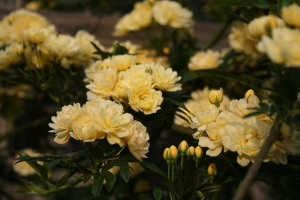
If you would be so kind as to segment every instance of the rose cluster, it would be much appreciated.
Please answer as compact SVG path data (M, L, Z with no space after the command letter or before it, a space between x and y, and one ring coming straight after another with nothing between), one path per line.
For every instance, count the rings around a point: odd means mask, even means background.
M97 101L89 101L81 107L78 103L62 107L61 111L57 112L57 116L53 116L52 119L53 123L48 124L53 130L49 131L57 134L54 140L56 143L63 144L69 141L70 137L85 142L92 142L98 139L106 139L111 145L116 144L122 147L127 146L132 154L141 162L141 158L146 158L146 153L148 153L149 143L148 144L149 136L146 131L146 127L139 122L133 120L133 116L128 113L124 113L123 107L122 105L109 100L100 99Z
M128 103L133 110L142 112L145 114L151 114L160 109L160 106L163 101L162 93L160 90L173 92L181 90L181 84L176 83L182 78L177 76L177 72L173 72L171 68L165 69L162 65L153 63L136 64L137 57L133 55L116 55L103 60L98 61L86 69L86 82L88 82L87 88L90 90L87 92L88 100L109 99L112 97L115 101L120 102Z
M90 42L93 42L101 48L105 48L95 38L94 36L83 30L79 30L74 37L69 35L61 34L58 35L55 26L51 24L42 16L36 13L21 9L11 13L0 22L0 47L4 46L4 50L0 50L0 70L18 62L24 58L28 69L37 68L42 68L46 66L52 65L51 62L60 63L63 67L67 68L72 64L83 65L87 65L91 64L93 58L101 58L97 55L93 54L95 50L94 49Z
M300 24L299 20L300 14L300 7L295 3L281 9L281 14L282 18L271 14L254 19L249 24L243 23L239 23L232 27L231 33L229 35L229 42L231 47L238 52L241 52L254 58L258 58L264 54L270 58L272 62L285 65L287 67L300 67L299 51L300 49Z
M224 149L224 152L230 151L238 153L237 162L242 166L246 166L255 159L261 149L264 142L270 133L273 123L272 117L265 114L256 115L251 117L243 118L247 115L255 111L251 108L259 107L260 100L254 94L252 91L246 93L245 98L238 100L231 100L226 110L222 111L217 107L211 107L203 112L199 112L191 119L190 128L197 128L197 132L193 134L194 138L199 140L199 146L208 148L206 154L214 157L219 155ZM284 123L281 128L281 132L283 133L283 140L278 140L273 144L264 161L266 162L271 161L278 163L287 164L287 155L294 155L300 153L300 132L292 129L291 127ZM213 103L216 98L209 94L210 101ZM268 105L270 104L265 100L262 102Z
M136 3L132 11L121 18L116 25L114 35L117 36L123 36L127 34L131 31L136 31L149 26L153 22L155 22L162 26L169 26L176 29L186 29L191 30L193 23L192 16L192 12L187 9L182 7L179 3L172 1L165 0L159 1L154 1L144 0L146 1Z

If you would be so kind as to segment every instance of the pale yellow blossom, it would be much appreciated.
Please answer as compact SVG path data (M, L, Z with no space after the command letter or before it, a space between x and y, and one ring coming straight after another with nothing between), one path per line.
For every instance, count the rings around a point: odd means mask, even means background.
M191 57L188 65L189 69L193 71L196 70L213 69L218 67L222 62L222 61L220 58L220 54L221 53L210 50L209 50L205 52L203 51L198 52L193 56Z
M286 23L291 26L300 27L300 5L299 7L296 3L290 5L286 7L285 7L281 10L282 14L282 17L285 22Z

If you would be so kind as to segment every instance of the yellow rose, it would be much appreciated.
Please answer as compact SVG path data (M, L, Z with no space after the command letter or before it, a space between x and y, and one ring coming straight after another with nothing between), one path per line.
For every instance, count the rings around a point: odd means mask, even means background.
M253 90L251 89L249 89L245 94L245 99L248 99L250 96L255 94Z
M261 52L267 54L270 59L274 62L276 63L283 64L287 67L300 67L300 56L298 52L300 51L300 31L296 29L292 29L284 27L282 28L276 28L272 30L272 39L268 36L263 36L261 40L257 45L257 49Z
M153 81L155 85L154 87L164 91L177 91L181 90L181 84L176 83L182 78L177 76L177 72L172 71L172 69L170 68L166 69L162 66L159 64L152 63L150 66L150 68L152 75Z
M258 39L263 35L268 35L268 31L270 31L274 28L278 27L282 27L286 25L285 24L283 20L273 15L267 15L269 16L265 16L257 18L256 18L249 23L248 26L248 31L250 36L256 39Z
M209 93L209 97L208 95L209 100L211 103L216 105L220 104L223 100L223 90L221 87L220 90L211 90Z
M20 55L23 50L23 45L20 43L13 43L6 47L5 51L1 50L0 51L0 69L3 69L7 67L12 64L16 63L21 60L21 56Z
M172 145L169 150L168 152L168 156L170 160L174 160L178 158L178 152L177 148L173 145Z
M204 51L198 52L193 56L192 56L188 65L189 69L193 71L194 70L209 69L213 69L218 67L222 62L222 61L220 58L220 54L219 52L215 52L211 50L209 50L205 52Z
M136 64L137 57L133 55L118 55L111 57L111 59L115 66L119 71L124 71L130 67Z
M291 26L300 27L300 7L296 4L295 3L288 6L289 7L284 7L281 12L282 12L282 17L285 22L289 25Z
M34 174L37 172L26 162L24 161L13 165L13 170L22 176L29 176ZM36 156L42 156L42 154L41 153L37 153L31 149L29 148L28 148L21 150L21 151L29 156L35 157ZM38 162L38 164L42 164L42 162ZM17 159L20 156L16 156ZM15 164L17 162L16 160Z
M22 37L23 41L28 42L32 44L36 44L41 43L48 37L49 37L49 35L53 34L52 30L51 29L43 28L31 28L24 30L22 33Z
M195 148L192 146L191 146L187 149L186 153L187 157L192 156L194 156L195 152Z
M129 90L128 95L128 97L129 103L132 109L138 112L138 111L142 111L145 115L155 113L161 108L160 106L163 101L162 94L162 92L161 91L157 91L153 89L149 88L135 88L137 89L133 89Z
M178 151L181 153L185 153L187 151L188 147L188 145L186 141L185 140L181 142L178 147Z
M195 157L198 159L202 157L203 152L201 147L199 146L198 145L195 149Z
M169 150L171 149L167 148L164 150L163 157L165 160L169 160L168 153L169 155Z

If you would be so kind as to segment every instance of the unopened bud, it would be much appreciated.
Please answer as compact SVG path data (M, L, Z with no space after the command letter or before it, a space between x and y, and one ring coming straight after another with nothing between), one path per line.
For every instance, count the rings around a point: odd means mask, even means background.
M215 176L217 173L217 168L215 164L213 163L209 165L208 170L209 171L207 171L210 176Z
M200 146L197 146L195 149L195 157L198 159L202 157L203 152Z
M167 148L164 150L163 157L165 160L169 160L168 154L169 150L169 148Z
M168 47L164 47L163 49L163 53L167 55L170 53L170 49Z
M168 156L170 160L174 160L178 158L178 152L177 148L173 145L169 148L171 149L168 151Z
M181 142L178 147L178 151L181 153L185 153L187 151L188 147L188 145L186 141L185 140Z
M248 99L250 96L255 94L253 90L251 89L249 89L245 94L245 99Z
M187 149L186 153L187 157L192 156L194 156L195 152L195 148L192 146L191 146Z
M221 87L220 90L213 90L209 92L209 101L213 104L214 104L218 107L221 102L222 102L223 98L223 90Z
M278 24L275 17L273 16L275 15L270 15L269 14L268 19L266 23L266 28L267 32L271 32L271 30L279 26L278 25Z

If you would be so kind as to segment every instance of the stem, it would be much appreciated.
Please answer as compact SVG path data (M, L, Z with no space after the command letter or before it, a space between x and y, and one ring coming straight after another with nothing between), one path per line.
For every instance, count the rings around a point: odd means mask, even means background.
M194 134L194 131L192 129L188 128L178 125L174 124L175 125L172 125L171 129L177 132L182 133L187 135L191 135L190 136Z
M250 168L247 173L246 176L243 181L242 184L235 195L233 199L234 200L242 200L249 188L259 169L265 157L269 151L269 150L274 142L277 140L278 134L276 133L272 130L269 135L262 148L251 167Z
M185 156L181 156L181 170L183 170L184 157Z
M175 169L174 171L175 167L175 164L172 164L172 182L174 182L175 177L174 179L175 176L175 172L174 174Z
M230 18L228 19L226 19L222 24L220 28L213 37L210 41L206 46L204 49L204 51L205 51L210 48L214 46L220 39L227 29L231 23L232 19Z
M170 181L170 164L168 162L168 178Z

